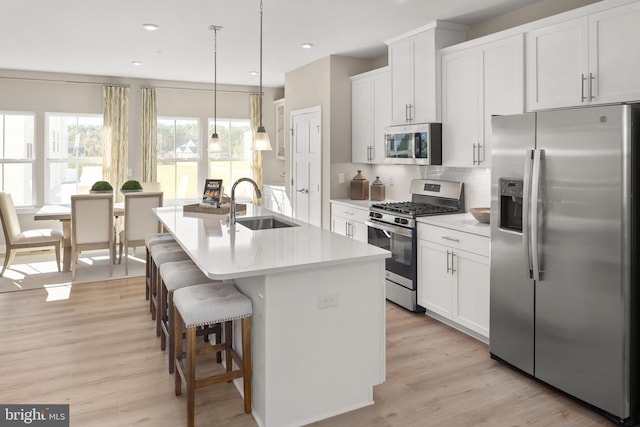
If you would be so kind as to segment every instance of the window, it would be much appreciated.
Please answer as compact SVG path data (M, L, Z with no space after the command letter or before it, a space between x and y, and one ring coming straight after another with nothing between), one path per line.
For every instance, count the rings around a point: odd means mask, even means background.
M96 181L102 180L102 134L103 120L102 115L88 115L47 114L46 123L48 141L46 171L45 194L45 202L51 204L70 203L70 195L80 193L86 193Z
M195 119L184 119L160 118L157 122L157 179L161 184L165 199L191 199L200 197L198 177L198 162L200 157L199 130L199 121Z
M35 113L0 113L0 190L11 194L15 206L29 206L34 204L34 170L35 158L34 151Z
M230 194L233 183L241 177L253 177L251 165L252 158L251 145L252 141L250 121L239 119L231 120L217 119L217 131L223 151L209 153L209 162L210 178L217 179L222 179L225 193ZM254 188L250 185L241 185L236 188L236 198L241 201L251 202ZM208 135L212 135L214 128L214 121L209 119Z

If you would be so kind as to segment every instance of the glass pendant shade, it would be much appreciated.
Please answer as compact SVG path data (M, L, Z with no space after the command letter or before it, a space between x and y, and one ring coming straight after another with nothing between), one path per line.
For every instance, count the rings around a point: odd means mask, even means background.
M264 127L265 126L259 126L255 135L254 150L259 151L264 151L273 150L270 142L269 136Z
M208 149L209 152L221 152L222 148L218 134L214 132L211 136L209 140L209 144Z

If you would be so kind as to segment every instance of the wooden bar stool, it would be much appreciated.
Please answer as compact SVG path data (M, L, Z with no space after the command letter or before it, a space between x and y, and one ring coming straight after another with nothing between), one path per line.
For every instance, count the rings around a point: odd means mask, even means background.
M245 413L251 413L251 388L252 376L251 353L251 327L252 303L250 299L239 292L231 282L219 282L186 287L175 290L173 298L174 308L175 368L175 395L182 394L182 381L186 383L187 395L187 427L194 427L195 389L229 381L243 376ZM196 379L196 356L225 351L226 368L224 373ZM224 323L224 335L222 343L203 348L196 349L196 329L200 326ZM242 358L233 350L232 332L232 321L242 319ZM183 330L186 326L186 352L183 354ZM233 360L238 368L233 370Z
M173 375L175 366L174 337L172 327L174 323L173 308L173 294L176 290L184 287L202 284L220 282L208 278L192 260L185 260L184 261L170 262L165 263L160 266L160 303L159 303L161 315L161 350L165 350L168 338L168 347L169 373ZM214 329L204 327L199 333L204 334L216 333L216 343L220 343L221 331L219 325Z
M181 261L190 259L189 255L183 250L179 244L175 243L170 243L166 244L159 244L151 247L151 255L153 263L152 271L150 304L152 305L152 317L156 322L156 332L157 336L161 335L160 297L159 293L160 285L160 278L159 269L162 264L169 262Z
M152 262L150 248L157 244L176 242L171 234L167 233L153 233L145 236L146 260L146 272L145 276L146 280L146 288L145 297L148 301L150 297L151 281L151 273L153 264ZM151 310L151 304L150 307Z

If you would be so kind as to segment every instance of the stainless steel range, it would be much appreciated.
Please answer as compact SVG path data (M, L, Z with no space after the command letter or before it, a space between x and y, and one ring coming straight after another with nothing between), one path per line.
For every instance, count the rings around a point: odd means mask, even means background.
M371 205L369 210L368 231L368 243L390 251L392 256L386 259L386 270L385 274L387 299L409 310L423 313L425 309L417 304L417 243L416 218L426 216L459 213L464 212L464 196L463 183L437 180L416 179L411 182L411 202L377 203Z

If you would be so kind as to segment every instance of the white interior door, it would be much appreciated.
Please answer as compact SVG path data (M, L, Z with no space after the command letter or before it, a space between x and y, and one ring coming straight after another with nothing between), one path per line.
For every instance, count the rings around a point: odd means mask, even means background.
M321 115L320 106L309 109L298 110L291 112L292 134L292 189L293 217L317 226L321 226L321 145Z

